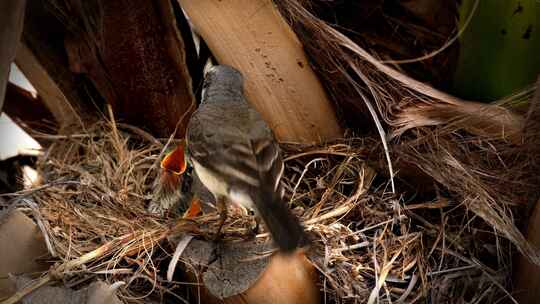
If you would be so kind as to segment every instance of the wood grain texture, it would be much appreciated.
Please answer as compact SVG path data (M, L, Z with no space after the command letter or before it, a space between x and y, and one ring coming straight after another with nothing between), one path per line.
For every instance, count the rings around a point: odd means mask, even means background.
M128 122L148 128L157 136L167 137L171 135L180 119L185 116L180 125L177 137L183 137L185 128L189 117L187 112L195 101L191 89L191 79L186 67L183 41L176 29L174 23L174 16L170 2L161 0L157 1L138 1L103 1L105 13L104 20L104 33L105 45L103 57L104 64L117 94L114 105L120 116L125 118Z
M342 132L336 118L334 110L322 86L310 66L300 43L296 36L274 6L271 0L200 0L196 1L186 0L178 0L198 32L204 39L220 64L228 64L240 70L246 79L245 92L248 99L263 116L275 133L279 140L286 141L309 143L331 140L342 136Z

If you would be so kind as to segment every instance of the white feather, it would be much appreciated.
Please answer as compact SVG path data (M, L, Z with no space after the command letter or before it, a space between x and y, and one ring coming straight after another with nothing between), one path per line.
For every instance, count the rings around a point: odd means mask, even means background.
M227 185L224 181L217 177L209 170L196 161L192 160L194 168L200 180L204 185L215 197L222 196L227 196L228 192Z
M232 189L229 194L229 198L235 203L240 205L248 209L255 210L255 207L254 203L251 198L248 194L242 191L236 189Z

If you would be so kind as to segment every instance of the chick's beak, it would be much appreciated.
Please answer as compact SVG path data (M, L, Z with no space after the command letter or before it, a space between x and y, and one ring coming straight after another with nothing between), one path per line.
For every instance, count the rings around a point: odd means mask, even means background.
M161 168L166 170L176 175L180 175L184 173L186 169L187 165L185 160L184 149L184 145L178 145L175 149L167 154L161 162Z
M184 214L183 217L186 218L192 218L202 213L202 209L200 200L196 197L194 197L188 209Z

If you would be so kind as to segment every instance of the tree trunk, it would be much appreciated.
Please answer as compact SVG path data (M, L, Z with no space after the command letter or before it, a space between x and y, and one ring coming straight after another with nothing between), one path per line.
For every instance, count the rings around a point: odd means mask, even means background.
M117 1L99 1L102 12L97 12L102 24L93 37L78 32L76 37L65 41L69 56L71 69L76 72L87 74L106 101L111 104L117 117L125 122L147 129L158 137L168 137L173 133L178 125L177 137L183 137L191 112L195 107L195 99L192 92L190 75L187 68L184 42L177 28L174 12L169 0L156 0L152 1L140 0L131 1L121 0ZM88 12L83 10L80 15L81 19L87 18Z

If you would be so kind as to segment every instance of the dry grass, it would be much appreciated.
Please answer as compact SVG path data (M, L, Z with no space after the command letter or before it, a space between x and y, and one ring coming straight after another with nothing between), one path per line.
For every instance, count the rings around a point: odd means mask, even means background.
M386 189L385 178L369 184L369 168L365 165L371 154L367 147L373 147L373 142L351 141L328 147L328 154L316 147L317 153L296 159L296 163L288 162L289 174L296 181L302 175L302 181L296 192L305 193L292 201L297 204L307 206L304 215L309 220L317 210L331 211L342 206L344 201L354 196L360 178L365 186L371 184L370 190L355 199L355 206L349 209L345 215L308 226L317 236L319 243L318 250L310 256L321 273L321 287L325 292L325 297L335 303L375 303L377 299L382 303L420 303L429 298L434 303L444 303L450 300L454 303L481 303L509 297L506 287L509 282L513 249L510 243L499 235L503 232L497 225L514 225L511 218L507 217L510 207L505 205L502 215L490 213L479 217L473 206L482 206L481 193L474 200L461 191L482 190L483 184L466 184L476 181L476 176L455 176L477 168L472 164L462 164L460 168L442 167L448 165L434 152L425 154L409 151L408 155L426 156L437 168L423 168L439 189L430 200L421 200L402 192L402 197L391 195ZM487 204L486 212L493 212ZM448 189L436 179L446 183ZM307 166L309 173L302 174ZM448 180L454 180L454 184L448 184Z
M440 143L435 150L429 141L413 145L409 142L403 155L412 158L432 179L438 191L430 198L424 192L415 197L404 191L398 195L391 194L387 178L375 178L373 158L382 161L376 138L346 140L322 146L283 145L286 155L285 187L294 210L303 220L315 243L309 257L321 274L320 286L327 301L334 303L420 303L429 297L433 303L441 303L450 299L478 303L509 297L507 289L514 247L500 234L511 233L501 227L514 226L510 204L495 201L503 196L494 191L496 176L477 179L491 171L480 172L483 163L474 158L489 151L467 151L471 162L463 163L454 158L462 147L472 147L470 141L464 141L457 145ZM167 241L184 231L204 238L211 235L218 218L212 213L188 221L172 214L165 217L157 217L146 212L146 207L151 199L158 170L157 161L165 146L159 141L133 127L117 128L113 123L96 126L77 136L56 139L39 164L48 184L16 195L20 207L30 207L30 215L41 223L56 265L35 287L60 278L70 286L85 284L98 278L113 282L127 282L119 290L124 302L141 303L146 296L158 297L168 293L179 299L186 298L187 283L169 283L165 278L165 268L173 250ZM238 239L246 236L251 219L237 215L229 219L224 229L226 239ZM398 178L399 188L404 188Z
M51 255L59 264L53 268L47 279L52 280L61 275L71 282L97 275L113 281L120 280L130 282L138 278L156 278L156 268L152 260L160 242L181 232L188 231L204 234L204 229L187 220L172 220L147 214L146 206L152 195L153 184L157 173L159 155L165 146L142 130L128 126L122 131L114 124L98 124L82 134L67 137L55 136L52 144L40 162L40 170L46 181L44 185L16 194L14 199L18 206L30 207L32 216L40 223ZM125 295L130 295L128 285Z
M528 146L539 145L537 140L532 144L525 138L537 138L537 127L527 126L525 118L517 111L531 95L531 88L493 104L482 104L457 98L416 80L385 64L346 36L341 28L329 24L317 17L309 1L287 0L274 0L277 6L301 39L313 63L339 108L344 108L343 102L355 103L353 107L371 115L384 144L388 140L388 148L379 150L373 159L380 169L385 167L381 161L381 153L389 150L392 156L389 161L398 172L396 178L409 186L421 197L427 193L438 193L436 201L442 199L451 205L438 210L439 214L435 222L429 215L423 222L430 233L443 243L442 249L435 246L429 250L434 254L441 250L443 258L438 263L437 272L444 268L451 245L455 246L449 255L467 265L455 265L458 269L475 265L481 280L469 280L462 285L472 290L462 293L462 299L475 303L497 298L509 284L511 268L511 252L514 247L536 264L540 263L538 252L526 240L518 228L519 219L530 202L536 202L539 193L535 188L538 167ZM453 292L459 287L459 273L443 283ZM435 298L430 298L434 304L444 300L444 289L439 288ZM434 271L430 259L417 264L428 268L423 273ZM431 278L429 285L424 274L421 282L425 288L440 277ZM453 233L458 237L447 240L443 237ZM377 285L368 285L370 290ZM470 233L477 233L472 239ZM392 260L387 255L385 261ZM416 215L410 216L418 221ZM335 286L347 286L341 283ZM481 295L481 299L473 298Z

